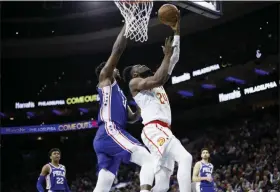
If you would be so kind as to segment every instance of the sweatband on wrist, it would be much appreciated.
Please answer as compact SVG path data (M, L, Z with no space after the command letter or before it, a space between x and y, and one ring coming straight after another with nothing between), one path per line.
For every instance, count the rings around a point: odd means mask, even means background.
M179 35L175 35L174 38L172 46L174 46L174 48L173 53L170 59L169 69L168 70L168 74L171 75L173 70L175 66L179 60L180 52L180 37Z
M173 42L172 46L178 46L180 43L180 36L178 35L174 35Z

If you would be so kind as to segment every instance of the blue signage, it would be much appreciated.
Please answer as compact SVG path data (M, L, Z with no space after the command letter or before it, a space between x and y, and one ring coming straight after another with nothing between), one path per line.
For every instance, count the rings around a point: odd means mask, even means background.
M42 125L33 126L29 126L9 127L1 127L1 134L3 135L16 134L41 133L54 132L58 132L71 131L88 129L97 128L98 126L96 121L84 121L82 122L68 123L62 124Z

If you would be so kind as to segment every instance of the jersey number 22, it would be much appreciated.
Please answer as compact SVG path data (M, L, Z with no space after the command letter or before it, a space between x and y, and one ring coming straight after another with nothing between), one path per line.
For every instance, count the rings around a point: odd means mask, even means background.
M63 184L64 182L64 178L60 177L57 177L56 179L56 183L59 184Z

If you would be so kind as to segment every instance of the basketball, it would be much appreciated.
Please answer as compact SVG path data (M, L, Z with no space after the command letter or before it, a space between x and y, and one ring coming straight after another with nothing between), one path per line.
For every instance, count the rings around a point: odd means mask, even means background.
M158 11L158 17L161 22L166 25L171 26L175 26L177 21L177 18L178 10L176 6L171 4L165 4L163 5L162 5Z

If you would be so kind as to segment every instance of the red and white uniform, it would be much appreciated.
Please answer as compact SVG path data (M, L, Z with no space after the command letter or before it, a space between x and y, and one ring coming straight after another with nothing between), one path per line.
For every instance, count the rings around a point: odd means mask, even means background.
M138 106L141 110L141 115L143 120L142 122L144 125L141 136L143 143L147 146L150 151L156 158L158 167L157 165L156 171L162 166L167 168L173 172L175 160L168 158L168 152L169 146L168 148L169 143L173 140L177 140L170 130L171 118L171 110L168 98L166 93L163 87L158 87L150 90L144 90L138 93L134 98L134 99Z

